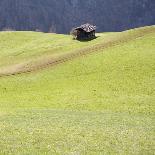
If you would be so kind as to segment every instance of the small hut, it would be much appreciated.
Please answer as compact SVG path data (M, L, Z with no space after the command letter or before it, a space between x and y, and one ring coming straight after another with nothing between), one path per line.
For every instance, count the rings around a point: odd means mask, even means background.
M87 24L82 25L79 27L73 29L71 33L74 37L75 39L80 40L87 40L95 38L95 34L96 26L91 25L87 23Z

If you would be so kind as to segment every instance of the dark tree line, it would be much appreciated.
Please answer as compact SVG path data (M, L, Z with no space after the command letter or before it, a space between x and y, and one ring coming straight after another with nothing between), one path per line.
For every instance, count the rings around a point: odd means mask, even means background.
M88 1L82 0L0 0L0 30L8 29L19 30L28 30L49 32L68 33L70 32L71 28L78 26L87 22L91 24L97 25L97 31L120 31L136 27L155 24L155 0L86 0Z

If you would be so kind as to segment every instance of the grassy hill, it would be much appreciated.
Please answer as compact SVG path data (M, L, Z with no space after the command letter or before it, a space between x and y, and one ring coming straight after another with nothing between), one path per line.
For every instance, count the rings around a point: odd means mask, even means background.
M154 132L155 130L154 117L155 110L154 106L155 102L155 31L155 27L153 26L117 33L107 33L99 34L97 39L87 42L81 42L71 39L71 37L66 35L49 34L30 32L0 32L0 39L0 101L0 154L58 154L79 155L87 154L91 155L102 154L134 154L154 154L155 136Z

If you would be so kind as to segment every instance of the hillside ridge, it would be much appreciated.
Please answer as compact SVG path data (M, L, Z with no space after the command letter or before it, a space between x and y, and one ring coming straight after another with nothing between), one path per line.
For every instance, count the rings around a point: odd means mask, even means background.
M44 69L48 67L52 67L65 62L88 54L102 50L102 51L108 48L124 43L134 40L140 37L142 37L150 33L154 33L155 31L155 27L153 26L154 27L149 27L145 28L135 29L132 33L132 30L128 31L123 32L120 34L114 35L114 37L110 40L96 44L96 45L88 47L85 47L79 50L79 49L66 54L64 54L55 58L51 57L45 59L44 56L42 59L42 57L34 63L30 61L9 66L1 68L0 71L0 77L14 75L18 74L34 72L39 70ZM127 33L130 32L131 31L131 33Z

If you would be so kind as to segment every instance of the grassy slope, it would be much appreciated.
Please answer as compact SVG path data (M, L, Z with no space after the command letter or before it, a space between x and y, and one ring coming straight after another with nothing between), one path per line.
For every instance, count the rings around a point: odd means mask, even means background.
M91 45L97 43L99 43L108 34L105 34L93 41L88 43L89 42L80 42L75 40L73 41L69 35L53 34L48 34L37 32L39 33L29 32L0 32L0 45L1 49L0 58L0 67L14 64L19 63L25 61L32 61L44 56L46 57L49 56L56 57L62 55L60 54L68 53L76 49L76 50L86 46Z
M0 80L0 131L0 143L1 153L11 153L15 154L19 153L32 154L39 152L41 154L45 153L62 154L149 154L153 154L154 142L154 114L155 92L154 88L155 80L155 32L133 41L113 47L98 53L84 56L73 61L64 63L52 69L48 69L35 73L2 78ZM107 34L95 41L87 43L86 42L78 43L70 40L68 36L59 36L55 35L50 37L61 37L61 45L67 40L74 45L73 48L80 48L89 44L95 44L109 36ZM11 51L6 44L3 48L4 53L0 53L1 59L5 60L1 65L7 65L6 61L6 56L19 50ZM37 51L29 51L36 59ZM17 61L14 57L14 63L23 60L22 55ZM38 34L32 33L30 35L37 37ZM66 49L62 53L72 46L68 47L66 42ZM38 49L39 54L43 51ZM29 57L28 53L25 57ZM47 35L38 33L40 35ZM4 45L0 43L0 46Z

